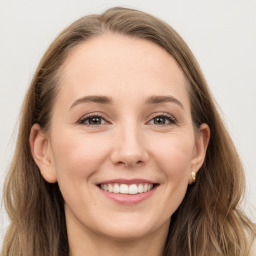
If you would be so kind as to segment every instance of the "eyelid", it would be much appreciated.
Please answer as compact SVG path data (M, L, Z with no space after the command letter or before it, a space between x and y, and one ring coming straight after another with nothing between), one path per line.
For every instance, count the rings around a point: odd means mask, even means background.
M110 123L107 119L106 115L100 112L93 112L89 113L80 118L77 122L78 124L82 124L86 125L85 123L83 123L87 118L94 117L99 117L103 119L105 123ZM172 115L167 113L161 112L157 112L159 113L155 113L151 114L148 118L148 121L146 123L150 122L153 119L157 117L164 117L168 118L172 125L177 123L177 119ZM86 124L89 126L91 126L98 127L96 126L98 125L94 125ZM162 125L158 125L160 126L171 125L169 124L164 124ZM100 124L99 126L105 124Z
M147 121L147 123L151 121L153 119L157 117L165 117L169 119L171 123L172 124L176 124L177 123L177 119L172 115L167 113L161 112L159 113L154 113L149 117L149 121ZM158 125L160 126L164 126L169 125L171 124L162 124L164 125Z
M99 117L103 119L106 123L109 123L109 121L107 121L107 119L103 113L97 112L92 112L90 113L89 113L81 117L77 122L78 124L82 124L84 125L97 127L101 125L105 125L104 124L96 125L92 125L83 123L87 118L94 117Z

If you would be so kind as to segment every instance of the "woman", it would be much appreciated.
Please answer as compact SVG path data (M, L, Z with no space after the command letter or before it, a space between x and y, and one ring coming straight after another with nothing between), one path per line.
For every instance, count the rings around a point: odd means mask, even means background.
M51 45L40 63L27 94L22 111L22 117L15 155L5 185L5 203L11 222L4 241L2 255L73 255L197 255L227 255L238 256L253 255L252 246L256 231L256 227L243 213L238 206L244 190L244 175L241 163L231 140L220 118L199 67L188 47L180 37L169 25L150 15L136 10L121 8L112 8L100 15L86 16L75 22L61 33Z

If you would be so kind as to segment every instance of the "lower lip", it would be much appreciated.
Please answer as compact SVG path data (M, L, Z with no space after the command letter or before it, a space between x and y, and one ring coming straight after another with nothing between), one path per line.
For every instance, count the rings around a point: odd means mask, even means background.
M154 187L153 189L147 192L143 193L135 194L136 195L130 194L113 193L105 191L99 188L100 191L108 198L120 204L137 204L141 202L146 200L152 196L157 188L158 187Z

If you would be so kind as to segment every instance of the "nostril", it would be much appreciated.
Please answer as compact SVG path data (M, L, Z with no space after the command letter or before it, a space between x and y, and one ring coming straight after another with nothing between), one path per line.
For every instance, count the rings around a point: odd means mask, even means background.
M123 166L122 165L125 167L128 167L128 164L124 162L120 161L115 164Z
M149 157L146 151L145 150L141 151L137 151L136 149L128 149L123 147L122 149L119 148L115 148L111 153L111 160L114 165L121 167L131 167L140 165L140 166L147 162L149 159Z
M125 162L121 161L117 162L117 165L123 165L125 167L130 167L143 164L143 162L144 161L140 160L136 162L130 161L132 162Z

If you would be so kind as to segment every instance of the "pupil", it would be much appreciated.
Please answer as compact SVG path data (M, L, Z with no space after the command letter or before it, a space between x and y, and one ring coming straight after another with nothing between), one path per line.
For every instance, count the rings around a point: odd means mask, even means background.
M163 117L159 117L155 118L155 124L165 124L165 118Z
M90 124L100 124L101 123L100 118L96 117L94 117L90 119Z

